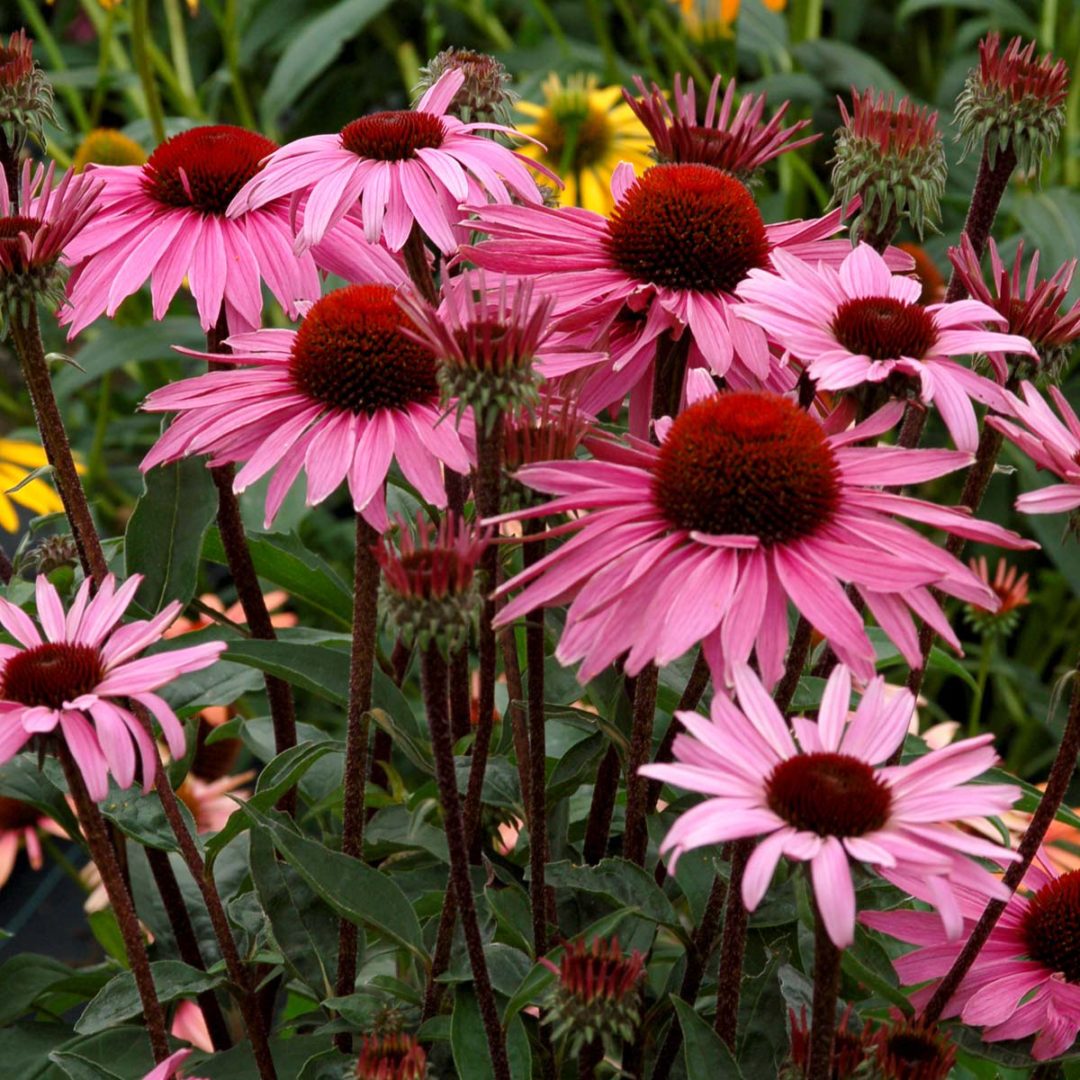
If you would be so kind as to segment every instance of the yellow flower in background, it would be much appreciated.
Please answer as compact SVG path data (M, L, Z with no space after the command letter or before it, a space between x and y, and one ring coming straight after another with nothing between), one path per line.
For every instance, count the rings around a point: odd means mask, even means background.
M76 173L82 172L88 164L114 166L143 165L147 159L147 154L139 144L118 130L109 128L96 128L86 135L79 145L73 158L72 167Z
M98 0L98 5L106 10L111 10L120 7L124 0ZM198 13L198 0L186 0L190 14L194 16ZM45 0L50 7L54 4L56 0Z
M740 0L668 0L680 7L686 28L691 37L698 41L705 41L731 37L732 27L740 10ZM763 0L764 6L771 11L781 11L785 9L787 0Z
M11 490L19 485L35 470L47 464L47 459L42 446L29 442L0 439L0 529L14 533L18 527L18 516L15 503L39 515L57 512L63 509L62 502L56 492L44 480L35 478L15 492Z
M609 185L613 171L620 162L629 162L639 171L654 163L647 153L652 145L648 134L623 98L620 86L599 87L595 75L570 76L565 83L554 73L543 83L544 105L521 101L515 107L534 122L518 126L521 132L538 140L546 149L530 144L520 147L519 152L540 161L559 174L566 184L559 198L563 205L575 205L606 214L613 206Z

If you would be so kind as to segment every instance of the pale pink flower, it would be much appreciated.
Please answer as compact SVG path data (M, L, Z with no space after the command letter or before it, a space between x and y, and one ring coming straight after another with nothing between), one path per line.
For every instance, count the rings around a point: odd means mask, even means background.
M195 1001L184 999L177 1004L169 1032L176 1038L190 1044L194 1047L207 1053L214 1052L214 1046L205 1017L200 1006Z
M44 832L58 837L67 838L67 833L56 822L45 816L30 804L5 796L0 796L0 888L8 882L14 869L19 849L25 849L30 866L35 870L40 870L44 864L40 834Z
M186 1080L200 1080L200 1078L180 1073L180 1067L193 1052L189 1047L175 1052L144 1076L142 1080L181 1080L182 1076Z
M1039 469L1051 472L1064 481L1033 492L1022 493L1016 500L1016 508L1024 512L1038 514L1071 512L1080 507L1080 419L1058 387L1050 386L1049 393L1060 414L1059 419L1031 383L1025 381L1021 387L1022 399L1011 393L1006 393L1004 405L1019 424L1000 416L988 416L987 423L1001 432L1029 456Z
M485 130L517 135L513 128L487 123L464 123L446 112L466 77L461 70L449 69L427 90L414 109L374 113L351 122L336 134L317 135L297 140L272 153L264 170L242 189L229 207L230 216L240 216L281 197L305 192L309 197L294 249L302 252L314 244L360 200L366 237L372 244L381 238L393 252L402 249L416 223L444 254L454 253L460 240L454 231L465 216L459 205L489 198L508 205L514 196L528 203L542 203L542 196L526 164L559 181L544 168L481 134Z
M501 588L500 593L528 585L500 611L498 623L508 623L541 605L571 601L556 655L564 665L582 661L579 677L585 682L626 652L626 673L635 674L647 663L668 664L700 641L714 674L724 679L754 651L767 686L781 676L788 639L787 604L789 599L863 680L874 675L874 650L843 585L852 583L870 612L911 665L922 663L912 610L959 651L959 642L929 589L995 607L997 596L967 566L894 518L899 516L962 536L1014 548L1037 547L1014 533L956 510L881 489L930 480L971 464L972 455L955 451L853 446L894 427L904 407L896 401L849 430L842 409L825 427L786 398L768 393L730 392L698 400L673 421L658 422L659 447L631 437L626 444L599 437L586 440L594 459L530 465L516 473L522 484L556 497L545 505L509 517L574 514L555 534L578 534Z
M943 1018L958 1017L964 1024L982 1028L982 1038L988 1042L1035 1037L1030 1053L1038 1060L1054 1058L1071 1048L1080 1033L1080 946L1075 930L1080 918L1080 870L1060 874L1050 860L1037 859L1027 871L1021 891L1012 894L988 939L944 1009ZM946 939L938 922L927 912L908 910L864 912L859 920L876 930L919 947L892 961L902 985L915 985L933 981L910 994L912 1004L921 1009L932 996L939 980L948 972L987 904L984 894L965 888L955 890L964 922L959 940ZM926 883L916 874L890 872L889 879L919 900L927 899Z
M984 329L982 323L1005 325L1008 320L988 305L974 299L924 306L918 303L922 287L916 279L893 274L886 260L868 244L860 243L837 268L825 265L810 266L779 251L773 257L773 271L754 269L736 291L744 301L737 314L763 329L789 356L801 361L819 389L837 391L903 376L917 384L919 399L937 408L958 449L972 452L978 447L979 429L971 399L997 406L1002 393L994 383L951 358L981 353L1037 353L1026 338Z
M666 164L650 167L638 178L628 164L616 168L611 185L616 204L609 217L579 208L550 209L542 206L473 206L477 218L469 224L491 238L463 252L477 265L504 273L539 277L538 287L556 298L555 314L561 330L581 332L587 345L604 338L611 355L610 363L590 373L581 407L594 413L620 401L629 386L633 398L650 399L654 360L661 338L689 335L688 366L704 366L736 388L786 388L769 382L776 367L765 332L750 322L736 319L737 288L752 269L767 267L777 251L808 261L838 263L851 251L849 241L828 239L843 227L840 209L818 219L767 225L748 188L730 174L703 164ZM910 258L895 248L888 253L898 269L910 266Z
M675 714L689 733L676 736L673 764L651 764L640 769L643 774L708 797L680 816L660 847L671 854L670 865L689 849L761 836L746 866L741 895L747 910L754 911L767 891L780 857L809 862L815 902L832 941L842 949L853 942L856 901L849 860L888 870L900 868L925 880L927 896L941 914L937 922L952 939L960 932L962 917L956 894L961 886L978 891L984 898L1008 895L998 879L968 857L1009 858L1000 846L969 835L948 822L969 816L996 815L1008 810L1021 792L1012 785L969 783L997 762L990 734L930 752L909 765L884 765L904 740L914 703L910 692L885 699L882 677L870 681L856 711L849 714L852 682L850 670L839 664L828 679L816 720L796 716L790 727L751 668L740 664L733 670L738 706L721 693L713 697L711 720L689 711Z
M263 282L291 318L298 317L298 302L316 300L320 294L319 266L352 281L384 280L398 265L390 255L365 243L356 215L345 220L315 251L294 255L292 218L288 200L278 199L241 214L226 218L226 208L245 182L259 173L263 160L277 148L275 142L235 126L201 126L180 133L161 143L143 166L91 166L85 175L102 185L96 218L67 249L66 259L75 265L61 319L71 338L102 314L113 317L122 302L150 280L154 319L162 319L184 281L191 290L204 332L216 326L223 312L233 333L251 330L262 324Z
M36 581L37 618L45 637L31 618L9 601L0 598L0 625L16 640L14 645L0 644L0 763L10 760L34 735L59 732L84 776L91 797L98 801L106 797L110 772L124 789L134 783L137 749L141 758L144 787L153 786L159 759L152 738L128 709L125 698L144 706L158 722L174 759L184 755L184 730L169 705L154 692L181 675L210 667L225 649L224 642L212 642L136 658L147 647L158 642L182 606L173 601L151 619L118 625L143 578L134 574L119 588L110 574L91 599L89 579L83 583L66 615L55 587L42 574Z
M307 471L307 505L321 503L346 479L356 509L379 532L388 527L384 486L393 459L425 500L439 507L447 505L441 466L466 474L470 467L471 416L465 415L458 430L442 418L434 355L401 332L407 317L397 304L394 289L384 285L355 285L329 293L311 307L298 330L276 329L232 336L227 342L233 353L213 357L231 368L173 383L150 394L143 407L151 412L174 412L179 414L142 462L142 470L190 456L208 454L212 465L243 461L233 484L238 493L272 470L265 511L268 527L301 470Z

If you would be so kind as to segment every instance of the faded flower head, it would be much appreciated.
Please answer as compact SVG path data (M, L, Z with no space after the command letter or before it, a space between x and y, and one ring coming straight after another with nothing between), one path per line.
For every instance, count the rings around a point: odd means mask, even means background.
M933 1024L926 1023L921 1017L905 1018L897 1016L892 1023L884 1025L866 1039L867 1047L876 1070L872 1075L883 1080L947 1080L955 1063L957 1052L957 1046Z
M1065 308L1077 263L1075 258L1062 265L1048 278L1038 277L1040 252L1033 253L1026 274L1023 267L1024 244L1021 239L1011 271L1005 267L993 238L989 239L990 281L984 278L981 263L965 233L959 247L949 248L949 258L971 297L992 307L1008 320L1008 332L1027 338L1036 349L1041 369L1054 377L1062 371L1080 334L1080 300ZM993 352L989 357L999 381L1004 381L1007 374L1006 356ZM1021 357L1011 356L1014 365Z
M977 631L985 636L998 635L1008 635L1015 627L1019 617L1018 609L1029 604L1028 591L1029 576L1026 572L1021 575L1017 567L1000 558L992 581L985 556L970 559L971 569L987 584L998 598L1000 606L994 612L971 602L965 606L966 619Z
M654 83L647 89L643 80L635 76L638 99L624 89L624 97L653 138L656 158L660 163L705 164L730 172L743 181L750 179L766 162L784 153L815 141L819 135L807 135L793 142L789 141L810 124L810 120L800 120L784 128L782 121L790 103L785 101L768 121L764 121L765 95L746 94L735 104L736 82L730 79L721 99L722 78L718 75L711 85L703 116L699 116L693 79L688 79L684 90L681 75L676 73L674 83L674 110L664 91Z
M357 1080L423 1080L428 1076L426 1053L414 1035L401 1032L378 1033L363 1036L355 1073Z
M832 1056L831 1080L852 1080L861 1074L860 1069L866 1057L866 1048L861 1030L851 1027L852 1007L848 1005L836 1026ZM798 1014L789 1007L790 1051L788 1065L781 1071L780 1080L803 1080L807 1073L810 1057L811 1029L804 1005Z
M846 207L860 197L863 201L854 225L856 235L891 234L899 222L907 219L920 237L940 219L940 200L948 173L941 136L937 128L938 113L913 105L906 96L896 103L893 96L867 89L863 95L853 90L851 113L840 99L839 105L843 123L837 132L832 182L837 199Z
M1000 33L992 32L979 43L980 63L970 71L956 105L955 119L965 144L965 154L984 147L991 167L998 153L1010 148L1015 155L1020 172L1027 173L1038 172L1043 159L1053 151L1064 122L1069 75L1068 64L1047 54L1036 59L1034 40L1023 46L1020 38L1015 36L1002 53Z
M447 48L434 56L420 71L420 78L415 89L419 98L448 71L455 70L463 73L464 81L446 110L466 123L489 122L507 125L512 124L511 111L518 95L510 89L511 77L502 62L488 54L473 50L460 48Z
M559 966L544 958L539 961L559 976L548 999L546 1022L553 1025L553 1040L566 1038L571 1056L598 1039L608 1046L618 1041L633 1039L640 1020L640 986L644 973L644 957L636 950L625 956L617 939L607 940L598 936L589 947L583 939L566 943Z
M33 58L33 42L21 28L11 34L5 46L0 38L0 130L11 146L18 148L22 146L27 131L40 140L44 123L56 123L51 85Z
M373 550L383 573L383 605L395 625L422 650L434 642L449 652L465 641L479 604L479 596L473 584L476 566L489 541L489 533L477 531L448 512L434 530L421 511L417 513L415 535L400 516L396 520L399 530L396 546L385 534Z

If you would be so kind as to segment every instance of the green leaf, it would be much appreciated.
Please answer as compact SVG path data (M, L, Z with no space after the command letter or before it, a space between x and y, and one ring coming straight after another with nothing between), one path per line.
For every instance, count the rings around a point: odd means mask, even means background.
M685 1002L673 995L671 999L683 1034L683 1053L688 1077L708 1076L713 1080L742 1080L743 1075L727 1047L708 1024Z
M0 966L0 984L3 988L3 994L0 1000L0 1025L7 1025L30 1010L38 999L56 984L70 977L72 972L65 964L50 957L31 953L22 953L12 957Z
M877 60L849 44L825 38L800 42L792 51L804 68L831 89L848 94L852 86L858 91L872 87L879 91L903 96L906 92L902 83Z
M252 1056L250 1044L241 1043L224 1052L211 1055L193 1055L185 1065L185 1074L211 1080L259 1080L259 1073ZM327 1048L327 1037L319 1035L293 1035L287 1038L270 1040L270 1047L279 1080L300 1076L307 1062Z
M0 766L0 795L27 803L62 826L70 837L80 837L79 825L66 800L63 791L46 776L38 766L36 755L22 752Z
M946 9L957 9L987 13L993 17L994 27L1001 32L1014 31L1030 38L1037 38L1039 34L1038 26L1028 17L1020 7L1008 0L905 0L896 11L896 19L899 24L903 24L915 15L924 11Z
M635 908L637 913L651 920L681 931L681 925L671 903L656 883L652 874L624 859L607 858L595 866L579 866L566 861L548 864L545 873L545 882L552 887L600 894L617 906Z
M299 835L282 823L278 815L258 813L248 802L239 811L249 816L269 833L277 850L338 915L388 938L422 958L426 957L420 925L408 898L389 877L365 864Z
M126 971L111 979L89 1004L75 1025L75 1030L84 1035L95 1034L122 1022L142 1015L143 1009L132 972ZM176 960L162 960L151 963L151 968L158 999L164 1003L183 997L190 997L221 984L222 976L209 974Z
M284 589L293 597L304 601L334 618L345 627L351 626L352 599L350 590L327 563L306 548L295 535L248 533L247 542L257 574L262 578ZM218 529L212 526L206 534L202 554L208 561L226 565L227 560Z
M494 1073L478 1003L474 994L460 987L455 990L453 1012L451 1020L451 1045L458 1076L476 1080L494 1080ZM520 1018L515 1015L506 1031L511 1076L516 1080L530 1080L532 1056L526 1032Z
M58 1066L70 1080L123 1080L117 1074L101 1065L73 1052L55 1051L49 1055L49 1060Z
M330 647L326 643L310 644L281 638L272 641L247 639L230 644L227 656L231 661L252 666L311 692L339 706L347 705L349 657L347 652Z
M99 805L104 816L119 827L123 833L140 844L170 852L179 850L175 835L166 817L158 794L154 790L144 794L141 786L136 784L127 789L121 789L110 779L110 788L107 798ZM197 828L186 805L179 801L179 808L191 835L197 838Z
M140 572L145 576L136 597L139 604L149 612L156 612L174 599L186 604L195 594L199 559L205 532L216 513L217 501L215 489L209 473L201 459L187 459L174 464L151 469L144 477L144 493L139 499L128 523L125 535L125 569L127 576Z
M369 21L389 7L389 0L342 0L328 10L316 16L295 33L274 69L262 98L260 111L266 127L273 128L282 112L298 99L305 89L334 62L347 41L357 35Z
M259 829L253 832L249 856L253 884L260 903L269 921L274 938L291 973L311 989L319 1001L333 993L337 960L339 920L293 867L277 859L272 841L266 831Z

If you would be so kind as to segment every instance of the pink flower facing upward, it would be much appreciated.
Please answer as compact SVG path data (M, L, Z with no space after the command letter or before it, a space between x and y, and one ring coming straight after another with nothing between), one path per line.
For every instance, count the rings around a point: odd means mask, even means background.
M791 356L805 363L807 372L821 390L839 390L891 380L901 392L909 379L917 383L919 399L936 405L958 449L975 452L980 431L970 399L997 405L1002 395L994 383L951 358L978 353L1017 353L1038 356L1027 338L982 329L981 323L1005 324L1008 320L988 305L976 300L920 306L921 285L915 279L892 274L886 260L867 244L861 244L846 257L838 269L824 265L812 267L779 251L773 258L774 272L753 269L737 291L744 302L737 314L761 328Z
M1049 393L1060 414L1059 418L1031 383L1025 381L1021 386L1022 399L1010 393L1006 395L1005 406L1018 423L1004 417L989 416L987 422L1016 444L1041 469L1057 475L1064 482L1021 494L1016 501L1016 508L1022 512L1035 514L1070 513L1080 507L1080 419L1061 391L1055 386L1049 387Z
M752 912L765 895L780 857L809 862L816 904L832 941L842 949L853 942L856 899L848 860L919 876L949 938L956 938L962 922L958 885L988 896L1008 896L999 880L968 857L1009 858L1010 852L948 824L955 819L999 814L1010 808L1020 792L1012 785L968 784L998 761L989 734L928 753L907 766L882 765L903 741L915 703L908 692L885 699L883 678L872 680L854 713L850 715L851 672L840 664L829 677L816 721L795 717L791 729L751 668L741 664L734 671L738 707L721 693L713 698L711 721L688 711L676 715L689 734L679 734L674 743L675 763L646 765L641 773L708 797L680 816L661 845L673 865L684 851L748 837L763 837L748 861L741 894L746 908Z
M1080 1033L1080 940L1075 933L1080 916L1080 870L1060 875L1051 862L1036 860L1028 871L1021 892L1013 893L989 938L944 1010L943 1018L958 1017L965 1024L983 1028L982 1039L990 1042L1035 1037L1031 1053L1038 1060L1053 1058L1070 1049ZM938 981L948 972L986 905L985 895L960 887L956 891L964 921L960 939L946 940L939 923L926 911L899 910L863 913L859 920L874 929L919 947L893 961L898 977L905 986L935 980L910 995L916 1008L924 1006L933 994ZM890 876L898 886L921 900L926 899L926 886L914 875Z
M210 454L212 465L244 461L234 480L237 493L274 469L265 506L268 527L301 470L307 470L307 505L323 501L347 478L355 509L379 532L388 528L383 485L393 459L425 500L441 508L447 504L440 465L465 473L471 465L463 440L471 438L471 420L465 416L460 432L441 419L435 361L431 352L401 333L406 316L396 303L394 290L384 285L355 285L329 293L311 307L298 330L263 330L228 338L232 355L213 357L233 367L169 385L150 394L143 407L151 412L175 412L179 415L143 461L142 470L191 455Z
M179 676L212 666L226 646L218 641L136 658L143 649L161 639L165 628L180 613L180 602L171 603L151 619L118 625L143 578L135 574L118 588L111 574L91 599L89 579L82 584L66 616L56 589L43 575L36 580L37 617L45 636L20 608L0 598L0 625L16 640L16 645L0 645L0 763L11 759L32 737L59 731L83 775L92 798L99 801L107 796L109 772L124 789L133 783L136 769L136 747L141 757L143 782L147 789L153 784L159 759L152 739L124 704L126 697L146 707L157 720L174 759L184 756L184 731L171 708L154 692Z
M970 464L971 455L953 451L851 446L892 428L902 412L902 403L892 403L859 425L833 434L785 397L766 393L734 392L710 396L687 408L676 420L659 423L660 447L631 438L628 445L596 437L585 442L595 459L532 465L518 471L517 480L556 499L514 517L574 513L558 531L579 530L576 536L501 588L501 592L528 586L499 612L498 623L508 623L536 607L573 598L556 655L564 665L582 660L579 679L588 680L625 652L627 674L635 674L648 662L666 665L700 641L716 678L727 678L754 650L766 684L772 686L782 674L788 637L787 604L789 598L862 680L874 676L874 650L841 584L853 582L868 608L910 664L921 663L911 608L958 650L959 643L928 588L933 584L946 593L995 609L998 598L970 569L923 537L893 520L896 515L970 538L1016 548L1038 546L1009 531L960 511L881 490L882 486L923 482Z
M705 366L737 388L786 387L768 382L776 369L765 332L752 323L734 318L737 288L751 270L766 268L777 251L802 259L839 263L850 250L848 240L828 240L842 227L840 210L819 219L767 225L747 187L728 172L704 164L660 164L636 177L628 164L616 168L611 187L617 203L609 218L578 208L551 209L540 206L472 206L479 218L470 224L492 238L464 251L478 266L512 274L541 277L538 287L554 296L560 329L582 332L588 344L608 335L611 360L592 373L579 404L592 414L621 401L627 392L643 400L650 399L655 355L661 336L690 334L689 366ZM898 269L911 265L907 256L891 248Z
M283 307L295 317L295 301L319 296L319 276L311 255L299 259L293 254L288 205L284 200L231 220L224 215L230 200L260 168L260 162L276 149L275 142L235 126L201 126L178 134L160 144L143 166L93 166L85 174L104 183L100 203L102 212L67 253L75 268L69 287L69 304L60 315L72 338L103 313L112 318L121 303L150 279L154 318L162 318L186 277L205 332L216 325L223 309L234 332L260 326L263 302L261 284L264 280Z
M528 203L541 203L542 196L526 165L540 170L558 184L557 178L545 169L480 134L485 130L517 135L513 128L487 123L464 124L446 112L466 77L462 71L453 69L443 74L412 109L374 113L350 122L337 134L306 137L273 152L265 169L239 192L229 208L230 217L242 215L285 195L310 194L302 226L296 239L297 252L313 245L360 200L366 236L370 243L382 238L393 252L403 248L415 222L445 255L455 251L460 241L454 230L464 217L459 204L490 199L509 205L513 196Z

